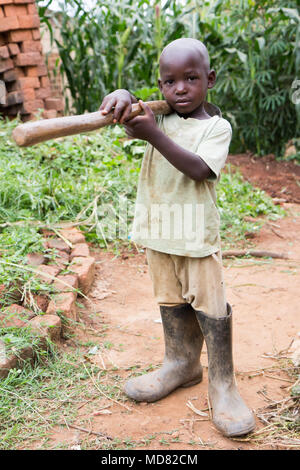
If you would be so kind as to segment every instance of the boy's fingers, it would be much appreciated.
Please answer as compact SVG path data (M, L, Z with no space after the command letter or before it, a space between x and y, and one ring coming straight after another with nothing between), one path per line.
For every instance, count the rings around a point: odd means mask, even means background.
M120 119L120 123L122 124L127 121L130 114L132 110L132 107L130 103L129 105L127 105Z
M112 98L107 101L107 102L104 100L99 109L102 113L103 114L108 114L112 109L115 106L116 100L115 98Z
M150 107L145 103L141 100L139 100L139 103L141 107L145 113L145 114L150 115L154 114L153 113Z
M124 111L124 107L126 110L127 105L125 105L123 101L120 101L116 104L113 115L114 119L114 122L120 121L120 119Z

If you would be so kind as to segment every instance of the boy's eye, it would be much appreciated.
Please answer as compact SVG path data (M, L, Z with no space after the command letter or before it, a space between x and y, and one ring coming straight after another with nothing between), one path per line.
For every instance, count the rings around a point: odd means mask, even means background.
M169 79L164 82L167 84L172 84L174 81L175 80Z
M197 77L196 76L192 76L187 78L189 79L187 80L192 81L197 79Z

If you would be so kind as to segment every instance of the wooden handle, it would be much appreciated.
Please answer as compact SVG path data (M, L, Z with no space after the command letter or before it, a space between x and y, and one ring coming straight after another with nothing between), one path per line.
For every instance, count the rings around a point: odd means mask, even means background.
M92 113L48 119L36 121L31 121L27 123L19 125L13 131L12 135L17 145L22 147L29 146L52 139L92 131L105 126L109 125L113 123L113 112L105 115L98 111ZM167 102L162 101L153 101L145 103L152 109L154 114L169 114L171 109ZM131 118L142 113L142 109L138 103L134 103L132 106Z

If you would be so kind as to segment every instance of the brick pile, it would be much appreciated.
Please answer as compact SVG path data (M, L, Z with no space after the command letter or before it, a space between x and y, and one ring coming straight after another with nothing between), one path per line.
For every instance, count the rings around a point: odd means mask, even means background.
M47 68L44 61L40 36L40 21L34 0L0 0L0 83L5 84L6 92L6 97L0 99L0 113L13 118L19 113L23 121L31 120L39 109L43 109L43 118L50 118L55 117L63 112L63 99L53 97L50 85Z
M43 231L44 237L44 253L34 253L27 256L27 264L37 271L36 275L44 284L48 284L53 294L33 294L20 298L18 303L13 303L8 307L0 309L0 328L13 327L17 328L30 327L39 334L41 341L41 346L46 348L47 343L46 339L58 340L62 334L72 331L78 319L78 315L76 303L77 296L88 293L93 283L95 274L95 258L90 255L89 247L85 240L84 236L77 228L69 228L60 231L61 238L56 236L52 231ZM28 347L9 357L1 355L1 338L0 340L0 377L6 377L11 368L20 367L25 359L34 356L33 348ZM55 253L55 259L44 256ZM6 286L0 286L0 296L4 290ZM37 308L33 309L33 302ZM61 273L67 271L67 274Z

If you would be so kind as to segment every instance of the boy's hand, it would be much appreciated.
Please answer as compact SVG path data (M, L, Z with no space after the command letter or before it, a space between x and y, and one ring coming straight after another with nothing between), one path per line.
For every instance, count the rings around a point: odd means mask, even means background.
M158 127L155 120L154 114L148 105L146 105L142 100L138 100L140 105L144 111L144 115L137 116L124 123L124 127L128 136L128 137L135 138L148 141L151 140L151 136L157 131Z
M114 123L119 122L123 124L128 117L131 112L132 108L132 101L133 97L127 90L123 89L119 89L109 94L104 98L99 110L104 115L108 114L114 107L113 116L114 120L113 121Z

